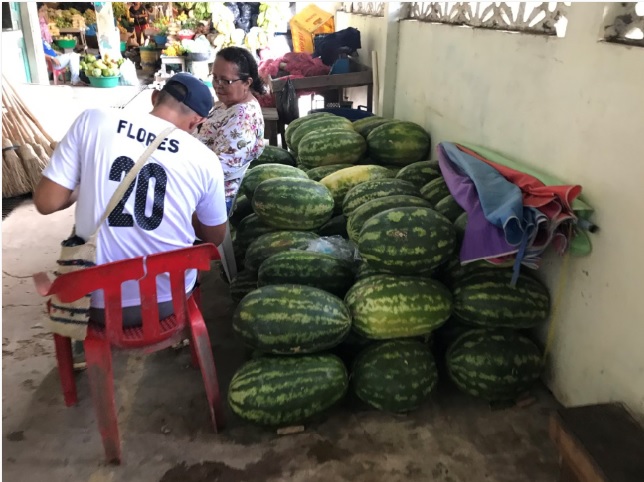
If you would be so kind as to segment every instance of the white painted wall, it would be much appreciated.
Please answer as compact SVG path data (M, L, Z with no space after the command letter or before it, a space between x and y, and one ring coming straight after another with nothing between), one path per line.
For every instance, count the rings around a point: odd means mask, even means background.
M558 329L547 380L558 399L566 405L622 400L644 417L644 305L641 300L644 242L644 189L644 49L598 42L603 16L603 4L573 3L569 10L567 37L559 38L405 21L400 26L395 97L395 117L420 123L430 131L435 141L466 141L481 144L569 181L583 185L585 198L598 209L595 218L602 231L593 237L594 250L590 257L571 260L557 323ZM378 49L378 20L351 15L346 24L360 28L365 45ZM560 260L550 258L543 270L554 296L559 278Z
M373 68L371 52L376 51L380 57L378 61L378 74L380 79L384 79L385 69L386 35L385 36L386 22L383 17L378 17L348 14L344 12L337 12L335 18L336 31L351 27L357 28L361 34L361 43L362 47L358 52L358 61L363 64ZM366 88L359 88L346 89L345 93L354 103L353 107L355 108L359 105L367 105L367 99ZM381 113L383 109L383 84L381 81L378 98L378 104L374 103L374 112ZM397 52L393 52L394 56Z

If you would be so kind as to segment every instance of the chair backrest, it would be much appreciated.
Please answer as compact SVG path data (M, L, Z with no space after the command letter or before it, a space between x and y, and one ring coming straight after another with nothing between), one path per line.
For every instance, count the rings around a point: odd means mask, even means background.
M213 244L207 243L196 246L135 258L109 263L61 275L54 280L46 295L56 294L62 302L71 302L98 290L103 290L105 302L105 331L107 339L115 345L120 345L124 338L122 311L121 286L124 282L135 280L139 282L141 301L143 341L153 343L158 342L162 329L159 317L157 295L157 276L165 273L169 274L174 312L178 325L182 326L187 323L187 302L185 290L185 271L192 269L206 271L210 269L210 262L219 258L219 253Z

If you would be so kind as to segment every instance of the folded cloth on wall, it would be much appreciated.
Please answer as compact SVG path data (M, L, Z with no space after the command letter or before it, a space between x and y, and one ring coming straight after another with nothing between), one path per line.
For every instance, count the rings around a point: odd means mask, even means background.
M462 264L483 259L496 264L505 264L514 260L514 282L518 277L520 266L538 267L545 249L552 243L560 254L566 250L573 232L572 228L577 221L572 205L581 192L581 185L547 186L538 179L515 169L493 162L476 152L458 144L443 142L437 146L439 165L450 192L457 202L469 214L461 247L460 258Z
M458 143L459 149L469 153L499 170L506 178L519 186L523 193L526 205L536 207L551 219L550 228L552 241L556 250L561 254L568 248L573 256L584 256L590 254L592 246L585 228L593 223L587 222L595 210L581 198L582 187L578 185L567 185L555 177L541 172L486 148L466 143ZM585 226L582 230L579 225Z

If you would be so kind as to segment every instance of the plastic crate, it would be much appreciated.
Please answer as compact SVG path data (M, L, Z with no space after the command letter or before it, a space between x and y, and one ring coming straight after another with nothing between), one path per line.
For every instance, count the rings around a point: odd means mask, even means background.
M360 109L344 108L324 108L322 109L316 109L309 111L309 114L321 112L325 112L343 117L351 121L362 119L368 117L373 116L374 114L365 110Z

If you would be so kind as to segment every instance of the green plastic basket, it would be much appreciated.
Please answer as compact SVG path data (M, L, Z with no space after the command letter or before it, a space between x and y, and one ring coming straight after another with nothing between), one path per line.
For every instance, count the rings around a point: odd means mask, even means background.
M60 39L56 40L56 42L59 47L64 49L67 48L73 48L76 46L77 40L75 39Z
M105 77L96 77L88 76L89 81L91 86L101 88L110 88L118 86L119 82L120 74L119 76Z

